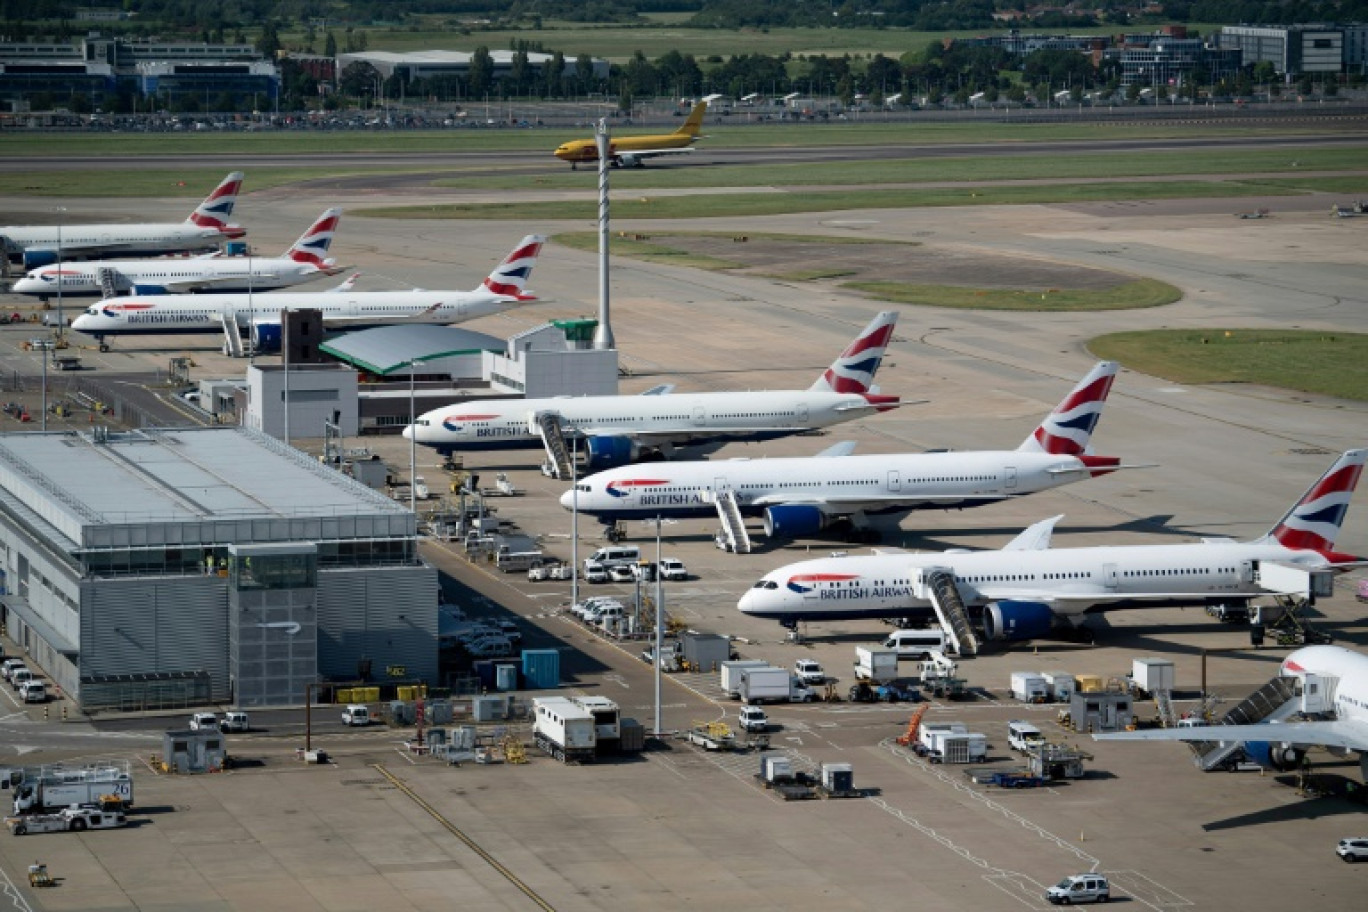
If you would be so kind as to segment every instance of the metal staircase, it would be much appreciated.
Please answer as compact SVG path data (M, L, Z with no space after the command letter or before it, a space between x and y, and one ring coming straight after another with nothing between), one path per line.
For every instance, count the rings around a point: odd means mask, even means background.
M113 268L104 267L99 269L97 275L100 285L103 298L111 298L117 295L116 277L117 273Z
M1281 721L1301 711L1302 706L1296 677L1279 677L1274 678L1232 709L1211 729L1219 739L1219 725L1245 725ZM1241 747L1240 741L1213 741L1190 742L1196 765L1205 771L1216 769L1227 763Z
M957 653L961 656L975 656L979 647L979 642L971 624L967 609L958 590L953 573L949 569L937 567L925 569L923 579L934 610L942 627L947 633Z
M547 461L543 466L543 473L550 477L560 480L570 480L573 474L569 449L566 445L561 413L553 411L544 411L531 415L531 429L540 435L547 455Z
M220 311L218 317L223 329L225 341L224 348L224 353L231 357L237 358L245 356L239 329L234 314Z
M1161 727L1166 728L1176 727L1177 717L1171 699L1171 692L1165 688L1152 692Z
M714 502L722 525L721 536L727 545L729 550L735 553L751 553L752 546L734 491L728 487L714 493Z

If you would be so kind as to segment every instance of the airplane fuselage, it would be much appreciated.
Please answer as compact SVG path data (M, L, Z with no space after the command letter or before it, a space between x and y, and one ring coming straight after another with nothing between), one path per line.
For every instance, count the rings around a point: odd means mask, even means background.
M286 258L230 257L223 258L197 257L171 258L144 260L105 260L47 266L31 270L13 285L11 292L46 297L57 294L59 285L63 295L84 296L103 294L100 272L109 269L117 291L129 291L137 287L181 287L204 281L219 291L264 291L291 286L336 273L338 268L320 269L315 265Z
M687 148L696 141L696 137L685 134L664 134L622 137L609 140L609 158L616 158L624 153L629 154L633 152ZM598 161L597 142L590 139L567 142L558 147L554 155L561 160L574 163Z
M695 444L721 440L761 440L800 434L895 407L897 397L808 391L728 392L622 396L595 396L521 400L498 400L461 403L426 413L404 431L406 437L416 434L416 442L448 454L455 450L504 449L543 445L531 416L549 411L560 413L563 427L573 436L590 437L640 436L658 443Z
M110 255L148 255L192 252L210 249L223 240L244 237L245 230L235 226L225 230L203 227L191 223L143 224L112 224L53 226L18 226L0 227L0 238L4 239L6 253L21 254L26 250L62 251L63 258L71 260Z
M72 323L72 329L98 337L121 335L165 333L222 333L222 315L232 316L240 328L246 328L254 321L272 321L284 310L313 309L321 312L324 325L332 329L352 329L396 323L451 324L497 312L519 303L512 297L483 292L421 291L375 292L338 291L251 295L239 294L213 294L111 298L92 305Z
M677 462L650 468L633 467L609 470L579 480L576 508L607 521L659 516L677 518L716 515L715 497L720 490L731 489L744 515L760 515L766 507L781 504L813 504L826 507L833 515L858 511L868 515L905 512L917 509L954 509L979 506L1060 486L1107 471L1072 456L1013 451L996 452L930 453L729 460L710 462ZM568 494L561 503L569 507Z
M1118 606L1153 607L1247 599L1270 592L1258 584L1258 563L1265 561L1296 564L1311 569L1326 567L1325 558L1313 551L1293 551L1273 541L1219 542L1149 546L1104 546L1064 549L930 553L900 553L814 560L792 564L768 574L742 597L738 606L743 613L785 622L897 617L931 610L931 600L918 584L920 571L937 566L951 570L966 606L981 607L1002 600L1037 602L1049 605L1056 615L1065 617Z

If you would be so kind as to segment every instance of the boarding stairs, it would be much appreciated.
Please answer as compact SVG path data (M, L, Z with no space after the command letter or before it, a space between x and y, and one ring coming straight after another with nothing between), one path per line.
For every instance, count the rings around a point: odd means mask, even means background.
M239 328L234 314L221 311L217 315L222 327L225 341L223 350L225 354L231 357L239 358L244 356L244 349Z
M117 272L113 268L103 267L98 270L97 276L101 289L102 297L106 299L115 297L118 293L116 280Z
M1163 688L1152 693L1161 727L1166 728L1172 728L1176 726L1178 719L1172 701L1171 691Z
M720 535L729 550L735 553L751 553L752 544L745 526L735 492L730 488L725 488L714 493L714 503L722 526Z
M532 414L530 422L531 430L540 435L547 455L547 461L543 466L543 473L550 477L563 481L570 480L573 474L572 458L566 443L561 413L553 411L545 411Z
M1302 711L1303 705L1298 688L1298 678L1278 676L1274 678L1232 709L1212 728L1214 733L1222 725L1245 725L1281 721ZM1204 771L1216 770L1226 764L1241 747L1240 740L1228 741L1211 740L1190 743L1196 765Z
M923 578L928 594L941 626L946 632L958 655L964 657L976 655L979 645L978 638L973 629L967 610L957 586L953 572L946 568L935 567L925 570Z

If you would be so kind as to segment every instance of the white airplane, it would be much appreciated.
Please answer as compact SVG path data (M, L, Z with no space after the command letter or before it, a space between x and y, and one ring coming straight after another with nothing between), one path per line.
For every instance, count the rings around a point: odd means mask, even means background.
M577 490L564 493L560 504L598 517L605 524L633 518L710 516L717 512L717 494L730 489L743 515L763 516L766 536L789 538L811 535L845 519L859 529L895 524L910 511L922 509L956 509L985 505L1104 475L1123 467L1117 458L1090 455L1088 445L1119 367L1115 362L1098 362L1015 451L950 452L850 455L851 445L841 443L813 457L674 462L644 475L640 466L613 469L578 480Z
M1080 626L1086 613L1116 609L1198 604L1248 605L1257 596L1288 593L1260 578L1276 574L1264 565L1347 571L1366 559L1334 551L1334 544L1368 454L1365 448L1345 452L1268 534L1247 543L1215 538L1189 544L1049 549L1050 537L1060 515L1035 524L999 551L925 553L876 553L871 556L833 557L790 564L766 575L740 599L738 607L744 614L777 620L791 628L799 622L856 618L897 618L931 612L933 587L945 570L965 607L982 610L983 629L988 640L1023 640L1044 636L1063 621Z
M1368 781L1368 656L1337 646L1318 645L1301 648L1289 654L1281 665L1280 676L1296 678L1301 711L1307 714L1334 713L1335 719L1306 721L1273 721L1255 724L1217 725L1099 734L1092 735L1095 740L1191 741L1225 745L1239 742L1247 757L1264 767L1284 771L1299 767L1308 747L1324 747L1340 757L1356 751L1363 776Z
M265 295L229 294L131 296L110 298L94 304L72 322L71 329L94 336L104 349L107 336L152 334L223 333L225 317L231 317L241 330L249 330L257 340L279 338L280 311L306 309L321 311L324 328L338 330L404 323L452 324L499 312L537 299L524 290L546 237L534 235L526 236L475 290L467 291L352 291L354 278L329 292L279 292Z
M454 451L544 446L536 416L543 413L558 413L564 433L585 440L586 461L591 471L623 464L653 453L668 457L676 446L707 444L729 440L764 440L804 433L898 407L899 397L878 394L871 383L892 335L897 312L880 312L825 372L805 391L722 392L669 394L670 387L655 387L646 394L465 402L427 412L404 430L404 435L449 457Z
M30 271L11 288L12 293L35 295L45 300L60 289L63 294L78 295L101 294L104 290L103 276L109 276L115 292L132 291L145 294L158 291L168 293L219 290L263 291L294 285L340 272L345 268L324 257L333 238L342 210L335 208L325 211L305 233L279 257L232 256L168 257L139 260L101 260L41 267Z
M97 256L122 255L145 255L202 251L213 248L223 240L244 237L245 229L229 222L244 176L242 172L232 172L215 189L182 223L107 224L46 226L0 226L0 245L8 256L18 256L27 270L54 263L60 259L77 260Z

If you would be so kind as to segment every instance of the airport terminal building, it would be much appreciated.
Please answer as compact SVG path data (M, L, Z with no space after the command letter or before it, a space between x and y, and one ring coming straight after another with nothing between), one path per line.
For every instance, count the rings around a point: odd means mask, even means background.
M403 506L265 435L243 427L178 428L115 432L98 426L88 433L0 433L0 615L26 656L87 711L123 706L217 703L251 707L299 705L310 683L397 675L409 680L436 680L438 574L418 556L415 516Z

